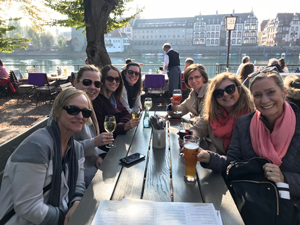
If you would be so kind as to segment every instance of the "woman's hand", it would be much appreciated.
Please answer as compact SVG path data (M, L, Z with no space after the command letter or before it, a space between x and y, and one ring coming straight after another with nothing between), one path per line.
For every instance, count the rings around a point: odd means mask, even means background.
M94 138L95 146L96 147L105 145L113 143L114 140L113 135L112 133L110 133L104 132L100 134Z
M124 128L125 132L126 131L138 126L140 121L140 118L136 118L134 119L129 120L125 125Z
M65 225L67 225L71 218L78 205L80 202L81 201L75 201L72 206L68 211L65 217L64 224Z
M197 155L197 161L203 162L209 164L211 159L210 157L210 153L207 152L209 151L203 150L203 149L199 147L199 151L198 149L199 153Z
M263 167L265 175L265 176L267 179L276 183L279 182L284 182L284 176L281 172L280 168L277 165L269 163L266 163Z
M177 107L180 103L181 102L177 102L173 100L173 97L170 98L171 104L171 106L172 110L176 110Z

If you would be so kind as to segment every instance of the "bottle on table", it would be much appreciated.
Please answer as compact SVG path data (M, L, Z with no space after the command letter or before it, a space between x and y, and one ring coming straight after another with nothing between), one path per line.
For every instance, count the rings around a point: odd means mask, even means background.
M150 124L149 123L150 117L149 116L148 105L146 105L145 115L144 118L143 122L144 128L149 128Z

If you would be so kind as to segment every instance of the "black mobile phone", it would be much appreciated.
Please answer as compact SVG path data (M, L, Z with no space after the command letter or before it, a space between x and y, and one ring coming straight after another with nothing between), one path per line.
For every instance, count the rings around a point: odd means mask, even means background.
M129 165L141 160L145 159L145 155L143 155L139 153L135 153L131 155L120 159L121 162L127 165Z

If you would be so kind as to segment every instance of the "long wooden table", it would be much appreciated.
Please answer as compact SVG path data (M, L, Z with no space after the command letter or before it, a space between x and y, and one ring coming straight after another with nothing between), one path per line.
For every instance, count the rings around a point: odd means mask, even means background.
M73 215L69 224L74 225L80 225L91 224L98 206L101 200L120 200L124 198L142 199L146 200L168 202L200 202L213 203L216 209L221 211L222 220L224 225L240 224L244 224L240 215L221 175L210 170L204 169L197 163L198 182L192 184L184 182L185 165L183 159L179 156L180 148L178 142L178 127L181 121L171 121L167 122L166 142L166 148L162 149L153 150L152 145L152 128L143 128L143 117L141 121L137 128L128 131L126 135L119 135L115 141L116 147L111 148L80 203ZM130 167L126 167L119 163L119 159L137 152L146 155L146 159Z

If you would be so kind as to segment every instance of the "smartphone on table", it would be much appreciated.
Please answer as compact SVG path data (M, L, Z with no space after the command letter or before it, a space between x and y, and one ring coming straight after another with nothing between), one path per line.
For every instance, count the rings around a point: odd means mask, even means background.
M131 155L120 159L120 163L121 162L127 165L130 165L134 163L145 159L145 155L143 155L139 153L135 153Z

